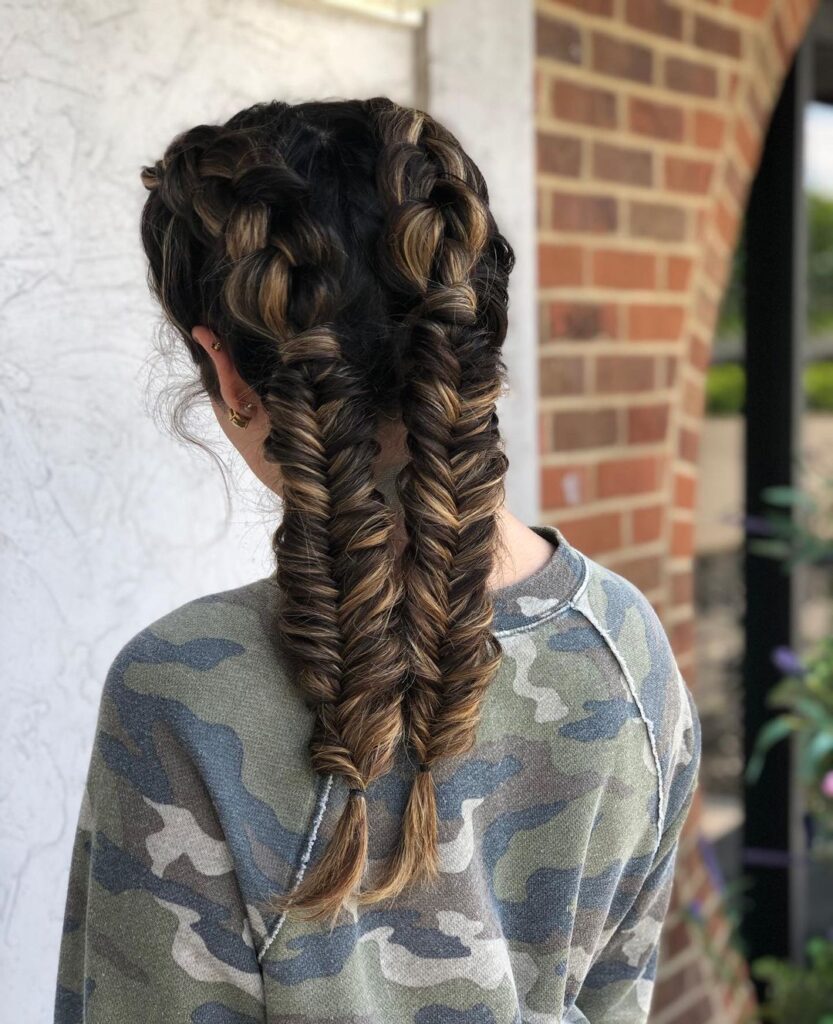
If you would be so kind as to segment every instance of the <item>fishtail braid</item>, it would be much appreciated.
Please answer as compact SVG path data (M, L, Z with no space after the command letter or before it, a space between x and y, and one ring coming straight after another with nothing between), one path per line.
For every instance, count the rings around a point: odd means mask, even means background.
M401 681L407 669L402 642L392 624L401 599L401 584L394 571L393 514L373 484L373 463L379 453L376 413L361 374L345 359L334 322L344 264L343 243L333 228L311 215L308 182L243 126L217 131L203 126L176 139L155 168L145 168L144 181L156 197L146 208L142 227L147 249L157 255L157 288L169 299L172 262L193 251L194 238L207 247L199 280L210 292L198 296L206 317L235 348L259 346L261 398L271 425L264 446L264 457L280 466L284 516L272 539L281 594L279 627L285 650L298 662L300 686L317 713L310 748L314 770L343 778L349 789L346 804L324 854L293 890L271 898L268 909L335 921L338 911L360 885L367 859L368 827L364 789L389 769L403 729ZM175 301L165 303L172 320L186 330Z
M408 882L436 877L439 867L436 797L430 769L438 758L465 753L474 743L483 697L501 661L502 648L491 630L493 607L486 587L499 537L497 513L503 501L507 464L495 409L507 371L499 355L506 331L506 281L515 256L493 223L485 181L453 136L427 114L378 98L369 102L384 147L378 165L378 190L388 210L379 259L391 287L412 296L409 366L402 408L411 460L401 471L397 484L409 539L403 557L404 583L402 618L410 663L406 711L408 737L418 761L397 845L389 861L385 877L373 891L360 893L362 903L395 896Z

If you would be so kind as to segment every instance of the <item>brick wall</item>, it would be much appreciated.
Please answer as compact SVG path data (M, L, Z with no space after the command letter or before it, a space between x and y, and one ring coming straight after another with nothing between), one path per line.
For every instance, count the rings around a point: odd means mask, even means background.
M664 621L683 673L697 694L693 653L692 565L698 449L706 370L716 315L766 123L792 55L816 3L811 0L536 0L536 93L540 332L539 436L543 521L556 523L571 541L644 589ZM696 806L681 849L674 903L666 927L651 1024L736 1023L754 1018L754 1000L745 965L727 946L730 932L698 846Z

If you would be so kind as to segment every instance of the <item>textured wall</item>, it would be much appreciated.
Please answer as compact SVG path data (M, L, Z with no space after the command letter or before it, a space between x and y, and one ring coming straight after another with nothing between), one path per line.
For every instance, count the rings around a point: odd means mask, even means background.
M532 0L445 0L431 11L427 49L430 110L458 134L489 182L490 202L499 226L515 249L517 261L510 280L510 317L504 352L510 371L509 389L500 406L501 424L507 436L510 465L507 477L507 504L513 513L527 523L538 522L540 501L536 432L536 398L538 389L536 300L537 270L534 259L536 243L534 93L532 88L534 67L534 14Z
M420 94L425 72L411 29L269 0L63 0L21 0L0 5L3 69L0 88L0 320L4 358L0 368L2 564L3 712L0 728L0 966L4 1006L16 1020L50 1020L58 939L70 852L104 673L119 647L146 623L186 600L266 574L275 510L239 461L230 462L231 504L212 459L175 443L157 424L152 400L167 380L164 364L151 357L156 311L147 295L137 230L144 193L138 180L139 165L156 157L173 133L198 121L219 119L258 99L386 94L402 102L426 102L463 137L491 184L494 207L520 259L513 287L510 369L515 383L502 417L509 440L514 511L531 521L537 516L534 453L525 443L534 422L534 197L531 160L530 0L517 4L515 21L497 0L446 0L428 35L431 89ZM209 412L202 432L225 459L227 450ZM472 50L472 16L496 19ZM469 46L470 73L461 73L460 54ZM519 77L494 75L514 63Z

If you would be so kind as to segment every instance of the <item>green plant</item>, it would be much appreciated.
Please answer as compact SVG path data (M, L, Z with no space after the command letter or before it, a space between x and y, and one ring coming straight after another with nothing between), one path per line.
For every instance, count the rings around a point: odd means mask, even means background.
M706 379L706 412L712 415L727 415L741 413L744 406L746 377L744 367L736 362L710 365Z
M819 411L833 412L833 361L819 361L806 366L804 373L804 387L807 399L808 408Z
M786 573L800 565L833 566L833 538L830 531L831 513L833 509L833 477L826 480L816 496L801 488L785 486L773 486L763 490L762 499L769 507L762 517L751 517L746 520L749 550L753 553L780 561Z
M751 968L753 975L767 985L766 999L759 1008L761 1019L779 1024L833 1024L833 942L826 938L819 937L809 940L806 948L808 962L806 967L772 957L763 957L754 961Z
M826 637L803 664L788 648L776 648L773 654L774 663L785 672L785 678L769 692L767 703L782 712L769 720L759 733L746 770L747 779L752 785L758 780L765 756L770 748L792 734L798 741L798 774L805 791L807 808L819 826L818 842L820 846L827 840L833 841L833 637Z

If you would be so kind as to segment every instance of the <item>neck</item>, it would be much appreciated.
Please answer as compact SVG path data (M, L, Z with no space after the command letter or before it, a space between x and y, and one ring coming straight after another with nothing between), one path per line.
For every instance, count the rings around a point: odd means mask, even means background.
M497 512L497 540L492 570L487 585L487 590L497 590L526 577L546 563L553 551L551 544L512 514L504 503ZM396 491L396 478L404 462L398 461L378 466L375 483L397 516L394 539L399 555L405 547L407 539L401 504Z

